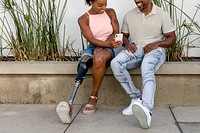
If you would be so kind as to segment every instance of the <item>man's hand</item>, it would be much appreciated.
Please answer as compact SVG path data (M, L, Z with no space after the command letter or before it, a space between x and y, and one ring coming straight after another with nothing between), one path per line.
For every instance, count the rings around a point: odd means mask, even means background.
M125 45L125 50L129 51L130 52L135 53L137 50L137 48L135 44L132 44L130 43Z
M153 50L158 48L159 44L160 43L149 43L151 44L147 44L143 49L144 49L144 53L146 54L152 51Z

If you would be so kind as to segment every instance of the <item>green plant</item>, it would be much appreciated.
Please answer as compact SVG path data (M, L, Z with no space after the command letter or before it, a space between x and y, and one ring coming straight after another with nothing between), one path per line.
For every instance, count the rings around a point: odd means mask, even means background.
M167 49L167 61L183 61L182 56L183 58L185 48L188 54L189 45L200 38L200 36L196 37L198 38L193 39L189 38L192 36L199 35L200 31L199 30L199 25L194 21L197 13L198 11L198 7L196 10L193 16L191 17L186 13L183 10L183 8L184 0L181 1L181 8L180 8L174 4L174 0L153 0L154 3L170 13L171 18L176 28L176 35L177 39L176 44L171 47Z
M64 48L64 41L61 47L60 37L59 33L61 24L67 9L67 0L63 1L61 0L55 1L57 0L20 0L20 4L14 0L0 0L0 4L4 9L4 14L8 13L11 17L11 19L14 24L15 30L12 29L11 23L8 15L4 15L4 17L0 19L2 23L3 27L0 28L3 34L1 37L8 45L11 49L12 53L16 60L20 61L39 60L43 61L50 60L66 60L65 56L65 52L61 52Z

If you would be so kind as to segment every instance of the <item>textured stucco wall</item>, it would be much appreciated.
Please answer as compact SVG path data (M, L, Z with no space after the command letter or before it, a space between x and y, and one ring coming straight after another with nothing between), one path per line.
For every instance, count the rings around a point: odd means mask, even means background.
M74 87L74 81L76 70L77 63L56 63L50 62L44 63L36 62L30 63L0 63L1 68L7 68L4 70L0 70L0 103L58 103L61 101L68 101L70 97ZM161 68L156 75L157 84L157 88L155 98L155 106L189 106L200 105L200 84L199 80L200 76L200 63L165 63ZM109 68L101 86L99 94L99 99L98 104L117 105L123 105L128 104L130 100L128 96L115 79L111 72L110 68ZM91 69L86 78L83 82L78 91L75 99L74 104L83 104L87 102L92 86L92 82ZM140 69L134 69L130 71L133 80L135 84L138 88L141 88L141 84Z

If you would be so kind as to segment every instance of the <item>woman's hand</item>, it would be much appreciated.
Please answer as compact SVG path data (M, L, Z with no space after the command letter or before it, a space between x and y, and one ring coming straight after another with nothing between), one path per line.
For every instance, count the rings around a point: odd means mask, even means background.
M111 44L113 48L116 48L120 46L123 42L119 40L115 41L111 41Z

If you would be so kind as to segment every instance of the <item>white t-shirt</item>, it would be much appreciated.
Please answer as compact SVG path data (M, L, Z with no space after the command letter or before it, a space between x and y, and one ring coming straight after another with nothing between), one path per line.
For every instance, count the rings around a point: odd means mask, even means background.
M145 16L137 7L132 10L129 11L124 17L121 31L124 33L129 33L131 42L142 46L143 47L150 43L151 43L164 40L165 39L163 35L163 33L167 33L170 32L175 31L175 28L173 24L169 14L159 7L153 4L153 6L152 10L149 14Z

